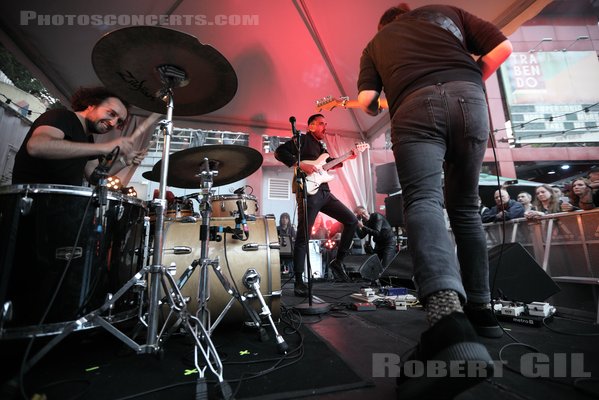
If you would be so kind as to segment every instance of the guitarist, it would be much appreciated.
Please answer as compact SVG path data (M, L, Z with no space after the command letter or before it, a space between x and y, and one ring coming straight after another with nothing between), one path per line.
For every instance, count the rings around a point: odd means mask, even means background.
M303 190L295 190L298 206L298 223L297 238L293 254L295 279L294 294L299 297L305 297L308 293L308 289L302 278L306 257L308 237L305 232L310 232L318 213L322 212L342 223L344 227L340 242L336 259L331 262L329 266L333 273L335 278L347 282L349 278L344 268L343 259L348 254L358 222L353 212L349 209L331 193L327 183L322 183L315 194L307 196L307 211L303 209ZM289 167L298 168L298 146L301 150L299 168L303 174L309 175L318 172L319 167L302 161L315 160L327 151L322 142L326 133L326 123L323 114L316 114L309 117L308 122L308 133L299 137L299 147L295 138L279 146L275 152L275 158ZM304 227L304 210L307 214L308 228ZM358 153L354 152L350 159L356 158Z

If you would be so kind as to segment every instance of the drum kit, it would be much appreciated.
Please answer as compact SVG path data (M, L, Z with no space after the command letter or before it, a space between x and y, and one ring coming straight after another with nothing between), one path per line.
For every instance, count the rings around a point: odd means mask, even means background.
M223 377L223 366L210 337L218 323L235 310L234 303L238 301L237 313L249 316L249 325L257 328L262 341L268 338L261 317L267 320L275 333L278 351L286 354L287 345L277 330L263 295L269 297L271 307L276 307L275 298L281 283L277 268L279 243L273 216L258 217L258 206L254 198L242 193L231 196L214 196L212 188L241 180L256 171L262 164L262 153L248 147L229 145L202 146L169 154L174 116L200 115L219 109L232 99L237 89L237 77L230 63L213 47L201 44L194 36L166 28L145 26L120 29L107 34L96 43L92 53L92 63L97 74L106 87L140 109L166 114L159 127L164 139L162 158L144 177L159 183L158 197L152 201L157 216L152 230L146 213L147 209L140 200L109 194L105 213L107 222L102 233L111 239L99 247L94 228L67 233L66 238L49 243L56 227L65 225L64 216L73 199L89 208L92 189L50 185L20 185L0 189L0 195L13 201L3 201L2 215L13 216L12 232L1 232L12 238L16 235L15 222L28 220L23 215L37 215L28 230L32 246L4 252L3 261L37 263L43 259L60 259L71 264L71 271L80 270L66 285L71 287L57 297L61 307L54 307L52 312L22 313L23 310L52 292L45 282L54 283L62 265L38 266L48 275L47 279L38 276L32 284L24 272L16 274L18 282L10 282L14 286L35 285L35 298L12 298L6 283L16 268L3 267L0 294L4 303L0 323L0 340L13 330L13 337L32 337L54 334L58 335L26 363L25 371L29 369L60 341L73 331L100 325L138 353L158 353L167 337L176 330L182 330L194 338L196 367L199 373L198 389L206 393L204 375L208 368L216 375L223 398L231 398L231 391ZM185 218L166 219L166 186L199 189L192 197L199 202L200 220ZM112 324L136 314L147 333L145 344L138 344ZM231 271L229 260L237 265L255 261L241 276ZM31 250L45 243L49 254L42 256ZM73 243L79 241L86 244L60 247L63 242ZM267 276L266 288L259 285L262 276ZM221 311L216 321L212 321L211 312ZM220 263L221 258L225 258L228 277ZM249 304L250 297L258 301L257 308ZM199 269L199 278L191 278L195 269ZM227 234L234 245L227 246ZM30 253L28 258L18 257L22 253ZM34 325L41 318L47 324ZM199 364L199 352L206 362ZM85 220L72 226L85 226ZM27 241L16 237L16 243ZM9 313L17 317L14 322Z

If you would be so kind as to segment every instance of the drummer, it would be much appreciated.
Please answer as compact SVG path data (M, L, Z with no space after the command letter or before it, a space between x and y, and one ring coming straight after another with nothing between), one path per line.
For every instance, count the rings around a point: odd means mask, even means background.
M145 155L145 151L135 151L131 137L120 137L104 143L95 143L92 134L104 134L121 128L128 114L128 105L126 101L102 87L81 88L72 97L71 104L73 111L65 109L52 109L38 117L27 134L15 158L12 180L12 184L37 183L82 186L84 177L92 184L96 184L98 177L96 169L101 161L109 169L107 174L112 175L127 166L140 164ZM104 161L104 157L112 153L112 159Z

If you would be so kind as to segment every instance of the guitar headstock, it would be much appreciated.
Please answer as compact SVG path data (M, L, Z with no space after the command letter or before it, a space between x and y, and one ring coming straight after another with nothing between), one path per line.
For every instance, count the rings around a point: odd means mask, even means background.
M318 112L324 110L330 111L336 107L344 107L347 102L349 101L349 97L343 97L335 98L331 96L326 96L316 101L316 109Z
M358 152L362 152L366 150L370 147L368 143L364 142L359 142L361 143L356 144L355 148Z

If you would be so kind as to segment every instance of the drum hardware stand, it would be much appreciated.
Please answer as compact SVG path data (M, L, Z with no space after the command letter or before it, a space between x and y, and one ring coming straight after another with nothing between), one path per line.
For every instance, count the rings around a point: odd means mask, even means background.
M199 264L200 273L197 297L198 301L198 309L195 316L206 327L209 334L211 334L227 313L235 300L239 302L252 321L250 325L258 328L260 341L265 341L269 339L267 332L262 326L261 320L256 310L249 306L247 297L239 293L238 289L232 285L223 273L218 259L208 259L209 244L211 231L210 220L212 209L211 189L213 181L212 177L219 172L210 169L209 159L205 159L200 177L202 189L200 193L202 198L200 202L200 211L202 218L202 222L200 226L200 236L201 248L199 260L194 260L181 277L177 284L177 289L181 289ZM222 286L231 298L212 325L210 311L207 306L210 297L208 281L209 266L213 269ZM238 240L246 240L249 235L246 226L246 222L240 201L238 201L239 217L236 221L243 226L240 234L237 229L232 231L226 228L225 233L232 233L238 236ZM270 318L277 340L279 351L285 354L288 347L275 328L271 318ZM260 294L264 315L271 315L269 310ZM170 335L180 324L180 318L169 331ZM166 319L165 327L167 325L172 313ZM241 238L245 232L246 239ZM174 251L179 250L175 246Z
M287 344L279 333L276 327L272 318L272 314L270 310L266 304L262 295L260 291L260 287L259 283L261 278L259 273L255 269L249 268L244 275L243 280L245 286L252 291L255 296L257 296L262 306L262 311L261 315L265 315L268 319L271 326L276 336L276 339L279 351L282 354L286 354L288 349L288 345Z
M201 320L189 314L185 301L174 279L162 264L163 241L166 198L166 186L168 173L170 146L173 125L172 120L174 104L173 99L173 87L183 86L187 83L185 71L173 66L164 65L157 68L164 86L160 94L167 105L167 117L160 122L160 128L164 135L164 141L159 192L159 198L153 200L156 206L156 219L152 265L146 265L137 273L102 306L67 325L62 333L52 339L23 366L22 373L26 372L30 369L55 346L74 330L89 321L94 321L128 346L138 353L159 353L164 338L157 334L160 291L161 285L165 292L171 311L177 313L182 324L195 341L195 354L194 361L199 375L196 387L196 398L207 398L207 388L204 376L206 368L210 368L219 381L217 385L224 399L233 399L232 390L223 377L223 366L215 347ZM139 284L148 273L150 277L146 345L140 345L105 320L102 314L114 306L115 302L119 299L133 286ZM200 368L198 364L198 348L206 361L206 366ZM205 288L208 273L204 273L204 285L201 289Z

